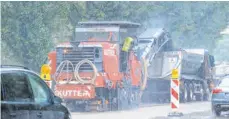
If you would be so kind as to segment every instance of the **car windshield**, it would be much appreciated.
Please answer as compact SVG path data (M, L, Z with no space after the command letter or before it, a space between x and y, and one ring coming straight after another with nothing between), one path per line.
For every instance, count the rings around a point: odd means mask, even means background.
M221 87L229 87L229 77L225 78L223 78L219 85Z

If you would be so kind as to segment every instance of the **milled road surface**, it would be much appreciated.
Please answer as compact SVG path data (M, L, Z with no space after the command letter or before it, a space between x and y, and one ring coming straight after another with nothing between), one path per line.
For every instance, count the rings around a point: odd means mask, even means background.
M221 115L223 116L217 117L213 116L211 112L212 111L205 111L203 112L196 112L188 114L185 114L184 116L176 118L173 118L169 117L171 118L167 117L157 117L151 119L229 119L229 115L227 115L228 113Z
M104 112L98 113L99 112L83 113L72 113L72 119L229 119L229 116L227 115L223 115L222 117L218 118L216 118L212 115L210 110L211 110L210 102L192 102L194 103L180 104L180 113L181 111L184 115L184 116L177 118L168 118L167 116L170 111L171 113L171 109L169 105L170 104L160 105L155 105L142 107L138 109L127 110L123 111Z

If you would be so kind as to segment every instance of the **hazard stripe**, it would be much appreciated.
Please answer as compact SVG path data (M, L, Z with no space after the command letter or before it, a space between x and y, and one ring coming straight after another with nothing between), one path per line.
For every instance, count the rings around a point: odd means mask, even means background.
M171 79L171 90L170 88L171 95L171 108L174 109L178 109L179 107L179 79L175 78L177 79L173 78L175 79Z
M179 108L179 101L176 99L174 98L176 97L171 96L171 102Z
M176 85L178 84L175 84L172 80L171 82L171 88L173 88L178 94L179 92L179 86Z
M172 80L173 83L176 84L177 87L179 84L179 80Z
M177 107L172 101L171 106L171 108L177 108Z
M178 93L173 89L171 89L172 96L175 97L176 100L178 100Z

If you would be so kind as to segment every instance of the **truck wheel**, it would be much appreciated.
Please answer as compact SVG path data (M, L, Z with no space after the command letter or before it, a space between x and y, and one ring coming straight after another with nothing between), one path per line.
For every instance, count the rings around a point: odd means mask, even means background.
M188 101L190 102L194 100L194 87L192 83L190 82L188 86L189 86L189 92Z
M199 101L203 101L204 93L203 87L204 86L200 85L200 93L196 94L196 100Z
M207 90L204 94L203 100L205 101L209 101L210 99L210 92L208 88Z
M188 99L188 87L187 83L184 83L183 91L182 92L180 98L181 96L180 100L181 98L181 102L186 103Z
M209 94L205 94L204 99L202 100L207 101L211 100L210 99L210 95Z

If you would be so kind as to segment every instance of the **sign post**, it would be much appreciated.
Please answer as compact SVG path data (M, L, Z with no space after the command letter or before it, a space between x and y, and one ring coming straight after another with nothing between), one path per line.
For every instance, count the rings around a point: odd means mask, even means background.
M171 101L170 105L172 110L173 111L169 113L168 116L171 117L179 117L183 116L183 113L179 112L179 100L180 102L179 97L180 99L179 94L179 87L180 81L179 70L180 68L176 69L173 69L172 71L171 82L171 86L170 93L171 97L170 101Z

